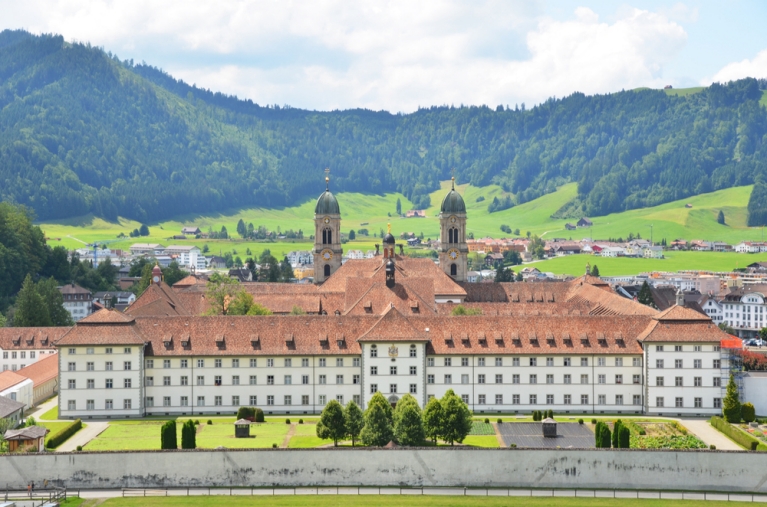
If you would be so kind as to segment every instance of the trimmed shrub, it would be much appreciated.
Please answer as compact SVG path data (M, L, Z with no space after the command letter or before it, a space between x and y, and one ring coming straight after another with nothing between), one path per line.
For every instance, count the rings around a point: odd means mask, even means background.
M503 422L501 418L498 418L497 421L498 424L501 424Z
M83 449L84 448L80 445L79 444L76 448L76 451L81 452Z
M161 428L161 449L177 449L177 430L175 421L166 421Z
M213 424L212 420L208 419L210 420L207 420L207 425L211 425Z
M199 425L201 424L199 420L200 419L196 420L192 423L195 425Z
M750 450L754 451L758 449L757 448L759 444L760 443L756 441L752 441L751 443L750 441Z
M613 448L620 448L620 443L619 439L620 435L620 431L623 426L623 422L619 419L614 422L612 435L612 439L611 443Z
M716 450L716 446L712 444L710 446L710 450Z
M79 418L71 423L60 430L48 439L47 443L45 444L47 448L56 448L68 439L78 431L82 428L82 422Z
M584 424L584 420L581 418L582 419L578 419L578 423L581 425Z
M554 413L552 409L550 409L549 408L547 417L553 419L554 417Z
M278 448L278 447L277 443L273 443L272 446L272 448Z
M238 411L236 416L237 420L244 419L248 420L253 421L255 417L255 408L251 407L239 407Z
M189 420L182 425L181 445L182 449L196 449L196 432L197 428L195 422Z
M490 422L489 418L485 418L484 421L485 424L489 424Z
M715 416L710 419L710 424L715 428L742 446L751 450L752 442L757 444L754 450L763 451L767 451L767 444L763 443L754 437L738 428L733 426L720 417Z
M291 424L291 423L290 419L286 419L285 422L287 424Z
M304 423L303 419L299 419L298 422L298 424L304 424Z
M595 425L597 424L597 420L594 418L593 419L592 417L591 424Z
M264 414L262 409L256 407L255 412L255 422L259 423L263 423L265 419L264 418Z
M755 408L753 404L749 402L747 402L742 405L741 410L741 416L744 422L748 423L752 422L756 419Z
M518 446L514 443L513 443L509 446L512 448L516 448Z
M618 441L620 448L626 449L630 448L630 431L628 427L621 425L619 432L619 436Z

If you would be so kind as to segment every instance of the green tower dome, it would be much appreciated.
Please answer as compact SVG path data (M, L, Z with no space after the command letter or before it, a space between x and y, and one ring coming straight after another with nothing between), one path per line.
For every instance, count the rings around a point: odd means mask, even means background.
M453 213L466 213L466 209L464 201L462 197L455 189L454 176L452 179L452 188L444 198L441 207L441 212L446 214Z
M337 201L334 195L329 190L329 178L326 177L326 191L321 194L318 199L315 208L315 215L326 215L333 214L340 215L340 209Z

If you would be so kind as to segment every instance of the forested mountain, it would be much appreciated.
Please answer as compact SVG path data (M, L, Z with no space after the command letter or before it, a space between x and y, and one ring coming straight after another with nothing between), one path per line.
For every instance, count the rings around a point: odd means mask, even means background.
M334 190L373 192L401 191L419 207L426 207L429 193L455 169L457 179L477 185L499 183L518 204L535 198L570 180L578 182L579 196L560 213L597 215L665 202L695 194L767 179L767 110L759 105L765 83L750 79L711 87L687 96L673 96L657 90L638 90L591 97L578 93L530 108L436 106L405 115L359 110L319 112L258 104L190 86L150 66L123 60L90 45L68 43L56 35L34 36L21 30L0 32L0 198L33 207L39 219L63 218L92 212L105 218L126 217L148 222L187 212L210 212L240 206L274 207L296 203L321 191L322 168L331 167ZM754 215L767 218L767 202L752 203Z

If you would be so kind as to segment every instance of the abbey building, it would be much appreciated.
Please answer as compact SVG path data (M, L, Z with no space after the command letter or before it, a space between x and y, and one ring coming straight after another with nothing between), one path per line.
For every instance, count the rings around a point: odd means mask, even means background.
M439 266L429 259L411 258L399 253L391 232L383 238L380 256L341 263L340 206L327 184L315 207L315 285L244 283L243 288L274 313L270 316L201 316L207 308L205 282L190 276L171 287L163 282L158 267L155 282L124 313L104 309L81 320L56 341L60 366L60 418L120 418L165 415L231 414L244 405L259 406L268 414L317 414L330 399L366 405L373 393L382 392L394 405L404 393L410 393L422 404L452 388L476 414L522 413L549 408L560 414L599 414L708 415L720 413L728 366L720 342L728 337L707 316L685 307L683 299L664 313L618 296L601 279L587 275L568 282L467 283L466 206L453 186L441 204ZM477 310L478 315L453 316L453 309L458 305ZM306 315L290 315L292 307L299 306Z

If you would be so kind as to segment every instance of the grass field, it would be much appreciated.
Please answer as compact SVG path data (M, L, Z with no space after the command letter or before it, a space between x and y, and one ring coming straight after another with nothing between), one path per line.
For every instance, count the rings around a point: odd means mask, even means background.
M58 407L57 405L52 408L44 413L38 418L43 421L48 420L54 420L58 419Z
M490 507L514 505L520 505L536 507L611 507L617 505L624 507L692 507L701 505L701 502L677 500L625 499L576 498L556 497L521 497L515 498L505 497L437 496L390 496L386 495L376 496L340 496L284 496L258 497L257 503L281 507L303 506L309 504L315 507L347 507L372 504L383 507L454 507L465 506ZM164 497L124 498L110 499L101 505L108 507L132 507L136 506L147 507L203 507L223 505L222 498L215 497ZM253 498L245 496L226 497L225 505L229 507L250 507L254 502ZM708 507L722 507L732 504L722 501L707 501L703 503Z

